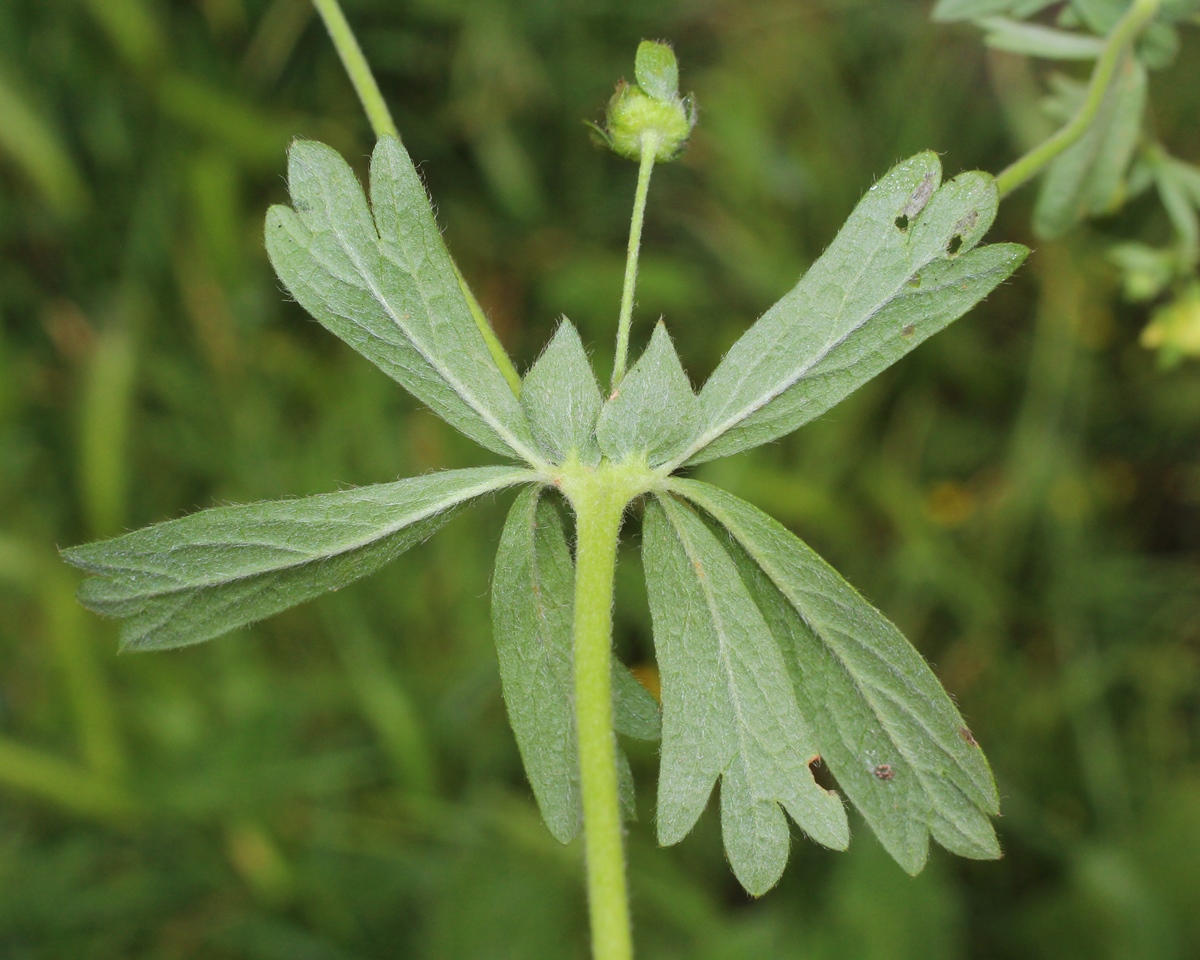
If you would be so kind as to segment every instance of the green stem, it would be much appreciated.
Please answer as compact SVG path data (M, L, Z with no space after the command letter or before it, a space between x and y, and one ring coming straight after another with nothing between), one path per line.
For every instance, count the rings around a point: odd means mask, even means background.
M335 47L368 117L377 139L385 135L399 138L399 133L368 64L337 0L313 0L314 6L324 22Z
M521 390L521 378L478 301L471 290L457 263L452 260L459 286L465 298L476 325L483 337L490 353L515 395L519 397Z
M1034 177L1052 161L1081 138L1099 113L1114 77L1129 47L1159 10L1161 0L1134 0L1133 4L1111 31L1090 79L1084 102L1071 120L1056 133L1007 167L996 178L997 189L1002 199Z
M368 64L337 0L313 0L314 6L324 22L345 69L357 93L377 139L387 135L400 139L399 133ZM472 316L493 358L515 395L520 395L521 378L458 267L454 262L456 275Z
M619 528L627 497L602 475L573 494L572 501L577 516L577 562L574 615L574 664L577 736L585 839L588 898L594 960L632 960L632 942L627 895L612 708L611 653L613 586Z
M636 284L642 229L650 179L659 144L658 135L651 133L643 136L638 178L630 230L618 328L616 354L612 382L612 386L615 390L626 373L629 338L634 292Z

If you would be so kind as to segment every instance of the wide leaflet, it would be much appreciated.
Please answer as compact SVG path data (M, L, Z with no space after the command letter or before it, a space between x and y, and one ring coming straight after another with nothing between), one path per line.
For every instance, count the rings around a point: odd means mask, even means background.
M298 499L214 508L107 540L67 549L62 553L69 562L93 575L78 589L81 603L100 614L124 618L120 638L123 649L157 649L195 644L266 617L372 573L415 544L427 538L451 516L455 508L472 499L530 479L529 471L511 467L486 467L450 471Z
M764 314L732 347L700 392L700 427L670 463L672 467L729 455L775 439L810 421L970 308L1015 270L1029 251L1018 244L1001 244L975 249L994 218L998 201L993 177L981 172L967 172L940 187L941 167L935 154L925 151L897 165L866 193L830 246L791 291Z
M775 884L787 863L790 832L781 805L810 837L829 848L844 849L850 840L842 800L816 783L809 765L819 757L815 737L800 709L782 653L726 550L691 508L667 494L647 503L643 536L644 564L662 685L663 723L657 818L659 841L670 845L687 834L706 805L716 779L721 778L721 823L726 851L736 876L751 894L761 894Z
M697 481L672 480L671 489L701 507L725 532L742 578L788 661L801 711L813 728L817 748L842 788L895 859L911 874L919 871L927 858L928 834L952 852L971 858L996 858L1000 852L989 818L998 814L998 796L991 772L975 738L925 661L897 629L815 553L771 517L721 489Z
M510 511L497 554L492 595L493 626L506 707L528 777L544 819L553 836L565 844L577 834L582 816L575 731L573 657L574 567L558 506L544 489L533 487L519 495ZM656 740L659 732L658 707L653 698L621 663L613 661L614 724L617 732L637 739ZM619 756L621 789L627 814L632 814L632 777L624 753Z
M278 276L301 305L328 329L356 349L456 428L490 450L536 463L538 458L520 403L495 362L472 314L433 216L424 187L403 146L393 136L380 137L371 160L371 206L348 163L333 148L311 141L295 141L289 152L289 186L293 207L274 205L268 212L265 235L267 249Z

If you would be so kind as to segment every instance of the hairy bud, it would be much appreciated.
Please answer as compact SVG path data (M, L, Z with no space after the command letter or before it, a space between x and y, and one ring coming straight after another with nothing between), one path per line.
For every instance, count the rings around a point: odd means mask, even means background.
M592 127L603 142L618 154L635 160L640 159L645 149L653 149L656 163L674 159L681 152L696 121L694 101L691 96L681 97L678 91L678 64L670 45L654 41L642 41L638 48L635 65L636 84L620 83L608 106L605 128Z

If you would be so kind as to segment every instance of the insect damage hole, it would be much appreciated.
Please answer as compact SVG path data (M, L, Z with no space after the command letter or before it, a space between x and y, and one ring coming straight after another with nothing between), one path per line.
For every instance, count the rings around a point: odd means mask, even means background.
M894 224L902 232L907 230L909 225L909 215L903 213L895 219Z
M947 253L949 256L953 256L957 255L963 244L963 238L961 234L955 234L951 239L947 247Z
M808 767L814 781L817 785L828 792L838 793L838 784L829 767L818 753L808 761Z

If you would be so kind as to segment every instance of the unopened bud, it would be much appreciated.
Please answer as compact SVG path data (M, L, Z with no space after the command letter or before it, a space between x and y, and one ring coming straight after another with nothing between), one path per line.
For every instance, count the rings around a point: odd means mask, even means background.
M678 90L678 64L672 49L668 44L652 41L642 41L638 48L635 65L636 84L620 83L609 104L605 129L595 128L604 142L618 154L636 160L641 158L644 150L653 149L655 162L671 160L680 153L696 122L694 102L691 97L680 97Z

